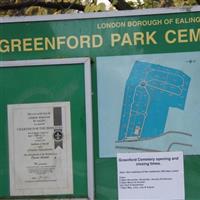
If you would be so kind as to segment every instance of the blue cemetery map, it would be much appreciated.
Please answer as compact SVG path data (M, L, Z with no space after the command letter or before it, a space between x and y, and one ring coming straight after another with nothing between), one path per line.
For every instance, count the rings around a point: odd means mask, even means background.
M132 69L126 84L123 103L118 141L135 140L157 137L164 133L165 126L169 108L172 107L176 107L180 109L184 109L185 102L190 81L190 78L184 73L179 70L173 69L166 67L154 64L143 62L136 61Z

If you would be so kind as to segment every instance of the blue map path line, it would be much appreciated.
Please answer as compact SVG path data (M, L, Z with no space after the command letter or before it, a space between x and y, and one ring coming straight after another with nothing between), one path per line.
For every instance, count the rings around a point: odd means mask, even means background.
M175 69L163 66L145 62L136 61L132 69L126 82L121 117L118 141L135 141L144 139L153 138L157 137L163 134L168 114L169 108L171 107L175 107L183 110L184 108L188 90L190 82L190 77L180 70Z

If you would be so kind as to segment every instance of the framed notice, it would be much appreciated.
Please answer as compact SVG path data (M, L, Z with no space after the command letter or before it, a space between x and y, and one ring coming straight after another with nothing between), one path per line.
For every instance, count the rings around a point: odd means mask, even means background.
M10 173L10 191L13 196L19 195L48 194L60 194L73 193L73 181L72 156L71 133L70 102L57 102L53 103L18 104L12 105L8 105L9 145Z
M1 96L0 108L5 111L1 113L1 129L0 134L2 139L0 143L2 148L1 155L9 155L7 156L1 156L1 168L2 172L0 182L0 197L14 198L15 196L19 196L28 198L31 196L44 196L48 197L55 195L70 198L94 199L94 193L93 154L92 133L91 78L90 59L86 57L81 58L57 59L14 61L6 61L0 63L0 77L3 84L0 85Z

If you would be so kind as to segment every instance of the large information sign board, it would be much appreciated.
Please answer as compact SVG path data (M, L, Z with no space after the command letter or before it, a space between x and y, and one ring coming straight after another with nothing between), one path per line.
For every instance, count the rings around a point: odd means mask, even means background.
M1 65L5 67L5 62L15 62L25 60L33 60L41 59L45 60L69 58L90 57L92 61L92 94L93 118L86 116L84 108L84 90L81 77L72 71L64 72L49 68L33 67L24 67L19 69L11 68L0 68L0 101L0 126L0 197L10 197L9 178L8 134L7 111L7 105L64 102L70 102L72 147L74 197L87 197L87 185L90 181L86 174L86 153L83 132L85 132L85 118L93 121L94 151L95 185L95 199L100 200L118 199L116 153L138 152L179 151L184 152L185 192L185 199L190 200L198 200L200 195L199 185L200 185L199 161L200 149L199 141L200 137L198 133L200 129L199 117L200 103L199 99L200 73L200 6L183 9L156 9L92 14L64 15L36 17L8 18L1 19L0 38L0 57ZM74 94L77 88L81 88L82 93ZM51 91L45 89L51 84ZM68 87L63 89L66 80ZM71 102L70 97L74 100L75 104ZM81 179L85 184L79 184ZM47 78L50 72L51 79ZM80 126L76 126L77 120Z

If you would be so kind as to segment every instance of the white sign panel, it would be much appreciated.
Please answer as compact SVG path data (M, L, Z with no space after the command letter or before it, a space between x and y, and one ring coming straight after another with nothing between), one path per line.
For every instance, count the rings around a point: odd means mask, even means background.
M182 152L162 152L157 153L122 153L117 155L118 173L118 195L120 200L170 200L185 200L184 183L183 156Z
M8 120L9 142L10 179L10 192L11 196L36 195L73 194L72 160L71 131L70 108L70 102L56 102L54 103L45 103L23 104L8 105Z

